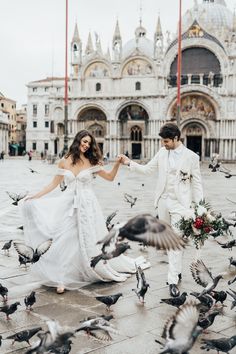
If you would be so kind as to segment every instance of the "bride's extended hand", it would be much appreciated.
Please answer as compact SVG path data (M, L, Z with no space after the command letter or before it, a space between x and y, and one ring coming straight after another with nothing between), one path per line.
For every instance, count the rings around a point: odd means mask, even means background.
M22 200L25 201L33 199L36 199L36 197L32 195L29 195L27 196Z
M122 163L122 156L120 155L119 154L116 158L116 162Z

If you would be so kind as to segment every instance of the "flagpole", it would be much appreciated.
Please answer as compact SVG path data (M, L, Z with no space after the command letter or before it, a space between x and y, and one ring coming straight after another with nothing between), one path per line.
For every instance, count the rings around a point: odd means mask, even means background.
M182 11L182 0L179 0L179 14L178 33L178 53L177 72L177 123L178 127L180 127L181 109L181 81L182 63L182 50L181 46L182 24L182 15L181 17Z
M68 0L66 0L66 11L65 36L65 83L64 102L64 146L63 153L65 154L68 150Z

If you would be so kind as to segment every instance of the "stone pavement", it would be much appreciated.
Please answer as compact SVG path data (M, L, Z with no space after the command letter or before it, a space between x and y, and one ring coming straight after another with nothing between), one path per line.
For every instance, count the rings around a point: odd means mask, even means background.
M10 257L0 254L0 282L9 288L9 303L19 300L22 305L16 313L12 315L11 321L6 321L4 314L0 313L0 334L4 338L17 331L39 325L46 329L45 320L50 319L56 319L61 324L75 327L79 325L79 321L88 316L106 313L105 307L96 301L95 296L122 292L123 296L113 308L114 319L113 323L119 330L119 335L114 335L113 341L104 343L81 334L73 338L73 345L72 354L92 353L97 354L160 353L160 345L155 343L155 339L161 340L160 336L166 319L174 313L176 309L164 304L160 304L160 298L169 297L168 289L166 285L167 261L167 255L150 247L143 253L137 244L132 244L129 255L134 256L144 255L151 263L152 267L144 272L150 286L144 306L140 304L132 289L136 287L136 280L134 275L124 283L98 283L87 286L77 291L68 291L61 295L57 295L54 289L43 287L36 290L37 301L31 314L26 312L23 299L29 292L28 286L22 285L27 274L24 269L19 269L16 252L11 248ZM0 164L0 247L9 239L20 240L24 238L23 232L16 228L22 224L19 209L12 205L5 191L36 191L49 182L55 172L55 165L49 165L40 161L29 162L25 159L9 159ZM130 174L126 167L121 167L117 177L114 182L107 182L98 177L94 181L94 189L106 216L117 208L118 212L115 221L123 221L134 215L144 212L156 213L153 207L153 194L155 183L155 177L146 177L138 175ZM235 205L226 200L226 196L236 201L236 189L235 178L227 179L221 173L211 173L205 164L202 168L203 183L206 198L211 204L214 209L220 211L225 215L236 209ZM228 258L233 255L236 259L235 247L232 251L224 250L211 238L201 251L201 256L204 261L211 269L214 275L218 272L228 270ZM204 334L200 337L216 338L235 334L235 310L230 311L230 303L229 298L226 302L227 306L224 310L224 315L217 317L208 334ZM192 279L189 268L189 264L196 256L196 251L193 246L188 246L185 252L183 278L180 289L189 293L192 289L198 292L201 288ZM0 349L0 353L13 353L22 354L26 352L27 344L15 343L13 347L10 340L5 340ZM123 192L127 192L138 197L137 203L132 209L123 199ZM199 339L190 353L198 354L202 352ZM217 290L227 289L227 279L219 283ZM30 173L29 166L40 172L36 174ZM36 335L31 341L33 343L37 341ZM236 282L231 287L236 291ZM232 166L232 170L236 171L236 165ZM236 353L236 347L231 353Z

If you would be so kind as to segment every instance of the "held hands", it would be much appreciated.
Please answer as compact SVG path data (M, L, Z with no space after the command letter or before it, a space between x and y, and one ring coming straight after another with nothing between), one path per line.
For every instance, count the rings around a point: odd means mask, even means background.
M120 158L120 163L122 163L124 165L129 165L131 161L126 155L122 154L121 154L117 156L119 157L117 158Z

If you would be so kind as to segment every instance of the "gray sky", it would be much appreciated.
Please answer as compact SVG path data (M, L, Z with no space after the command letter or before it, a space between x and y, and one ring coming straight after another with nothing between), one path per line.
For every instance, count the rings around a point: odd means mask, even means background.
M27 93L26 84L31 81L42 79L48 76L64 76L65 11L65 0L0 0L0 46L1 50L0 67L0 90L4 95L17 101L17 107L27 102ZM69 42L73 34L75 24L77 20L80 37L83 43L83 49L85 48L89 31L91 31L94 40L94 31L100 35L103 50L107 51L108 44L110 48L116 20L118 17L123 43L134 37L134 31L138 24L140 13L140 0L69 0ZM142 0L142 13L143 25L147 30L147 37L152 39L155 29L158 15L160 11L163 32L170 31L176 33L178 17L178 0ZM194 4L194 0L183 0L183 13ZM226 0L228 8L234 10L235 0ZM200 4L202 0L197 0Z

